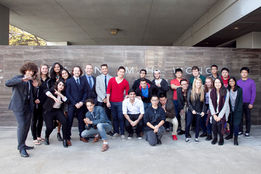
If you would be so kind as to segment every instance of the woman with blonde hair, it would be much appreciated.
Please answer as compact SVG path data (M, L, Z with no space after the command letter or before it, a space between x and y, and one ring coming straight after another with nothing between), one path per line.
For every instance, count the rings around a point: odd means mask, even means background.
M189 142L190 140L189 132L190 130L190 126L194 117L196 117L196 124L195 131L196 129L195 136L195 142L199 142L198 138L199 134L200 126L200 119L205 115L204 110L205 112L205 99L204 101L205 96L204 91L204 87L200 78L195 78L192 85L192 90L191 88L188 92L187 98L188 106L188 110L187 115L185 133L186 131L185 137L186 135L186 140L184 141Z

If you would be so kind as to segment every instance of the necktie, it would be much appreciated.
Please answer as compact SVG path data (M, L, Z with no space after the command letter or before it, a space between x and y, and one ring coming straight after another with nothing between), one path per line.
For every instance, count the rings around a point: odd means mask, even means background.
M77 77L76 82L79 86L80 84L79 77L78 79Z
M91 77L89 75L88 80L89 78L89 84L91 88L93 87Z
M105 93L106 95L107 87L107 76L105 74L105 80L104 78L105 86Z

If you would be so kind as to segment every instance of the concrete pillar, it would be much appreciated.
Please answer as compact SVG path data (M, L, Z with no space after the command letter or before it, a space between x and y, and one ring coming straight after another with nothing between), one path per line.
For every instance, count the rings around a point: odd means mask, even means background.
M239 48L261 48L261 32L252 32L250 33L249 33L236 39L236 47Z
M9 43L9 9L7 7L3 6L0 3L0 45L8 45Z

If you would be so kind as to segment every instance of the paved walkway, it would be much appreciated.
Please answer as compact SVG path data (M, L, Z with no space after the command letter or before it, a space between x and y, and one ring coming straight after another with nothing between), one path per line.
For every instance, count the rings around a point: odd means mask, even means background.
M72 146L68 148L64 148L61 143L56 140L56 131L54 131L50 138L50 146L43 145L35 146L35 150L29 151L30 158L21 158L16 148L16 127L0 127L0 174L18 174L16 173L26 174L86 174L90 173L95 174L179 174L211 174L209 173L226 174L230 173L237 174L261 174L261 126L253 126L252 135L248 138L241 136L239 140L240 145L237 147L233 145L232 141L225 141L224 146L213 145L201 138L199 143L191 142L187 144L184 140L184 136L179 136L176 142L172 141L170 137L170 133L166 133L162 140L162 145L152 147L144 140L138 140L135 138L131 140L122 140L119 138L113 139L109 138L110 148L107 152L100 152L101 146L101 142L95 143L83 143L78 140L77 129L73 129L73 133ZM32 141L30 133L26 144L32 145Z

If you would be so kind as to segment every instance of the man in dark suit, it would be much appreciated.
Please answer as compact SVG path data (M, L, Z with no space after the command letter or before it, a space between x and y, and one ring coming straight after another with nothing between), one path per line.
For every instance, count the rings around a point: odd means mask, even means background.
M18 149L20 153L21 157L29 157L29 155L26 150L29 150L34 148L32 147L24 145L29 131L32 115L34 108L33 93L33 89L32 80L35 75L38 71L38 67L34 63L28 62L29 63L25 63L21 68L20 71L23 75L18 75L7 81L5 85L8 87L12 87L12 97L10 102L9 109L13 111L17 121L18 125L17 129Z
M87 99L92 99L95 103L96 105L97 103L97 95L95 90L96 84L96 80L94 76L92 75L93 73L93 66L91 64L87 64L85 70L85 75L84 75L81 77L84 82L85 86L86 89L87 87ZM87 112L87 109L86 110Z
M66 98L67 96L69 102L68 105L68 122L69 120L68 126L69 140L67 143L70 147L71 143L70 141L71 137L71 128L73 123L73 119L75 115L76 116L78 120L78 125L80 140L84 142L87 142L87 140L81 137L81 132L84 130L85 126L83 119L84 119L84 105L85 101L87 98L87 89L84 84L84 82L81 77L82 73L80 66L75 66L72 71L73 77L67 80L66 85Z

